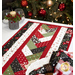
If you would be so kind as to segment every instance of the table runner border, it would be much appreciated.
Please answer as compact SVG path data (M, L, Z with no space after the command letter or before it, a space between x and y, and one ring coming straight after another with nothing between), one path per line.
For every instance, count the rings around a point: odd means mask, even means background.
M13 36L2 45L2 48L14 37L23 27L27 25L28 22L31 22L29 21L27 21L26 24L23 25Z

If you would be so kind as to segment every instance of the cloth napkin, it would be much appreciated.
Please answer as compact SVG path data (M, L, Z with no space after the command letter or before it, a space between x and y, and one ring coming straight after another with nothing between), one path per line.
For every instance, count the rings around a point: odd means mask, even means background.
M53 65L54 68L55 66L54 73L53 75L73 75L73 59L72 61L73 57L73 53L71 52L69 52L62 50L54 52L53 53L50 60L50 64Z

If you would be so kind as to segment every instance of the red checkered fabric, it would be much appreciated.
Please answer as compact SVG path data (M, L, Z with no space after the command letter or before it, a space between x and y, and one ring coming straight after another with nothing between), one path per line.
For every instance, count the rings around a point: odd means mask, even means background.
M70 63L66 61L66 62L67 63L71 66L69 66L69 70L68 71L64 71L61 69L61 65L64 63L65 63L64 61L60 59L58 63L55 68L55 72L54 75L73 75L73 68L70 64ZM63 67L66 68L66 66Z

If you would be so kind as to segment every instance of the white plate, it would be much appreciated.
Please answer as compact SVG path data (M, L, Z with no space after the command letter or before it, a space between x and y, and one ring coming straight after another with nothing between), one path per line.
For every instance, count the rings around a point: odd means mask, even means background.
M45 57L47 58L43 58L41 59L36 61L29 66L26 72L26 75L30 75L28 74L35 69L36 69L43 66L44 65L49 63L50 57Z

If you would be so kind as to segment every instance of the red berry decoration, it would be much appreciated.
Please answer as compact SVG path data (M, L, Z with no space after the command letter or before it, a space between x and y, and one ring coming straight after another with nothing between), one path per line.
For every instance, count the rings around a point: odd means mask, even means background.
M29 4L28 3L26 0L22 0L21 3L22 6L25 7Z
M44 9L40 9L39 13L38 11L39 15L44 16L46 15L46 11Z
M28 16L31 17L32 16L32 12L28 12Z
M64 11L65 7L66 7L64 3L59 4L59 7L57 7L61 10L59 11Z

